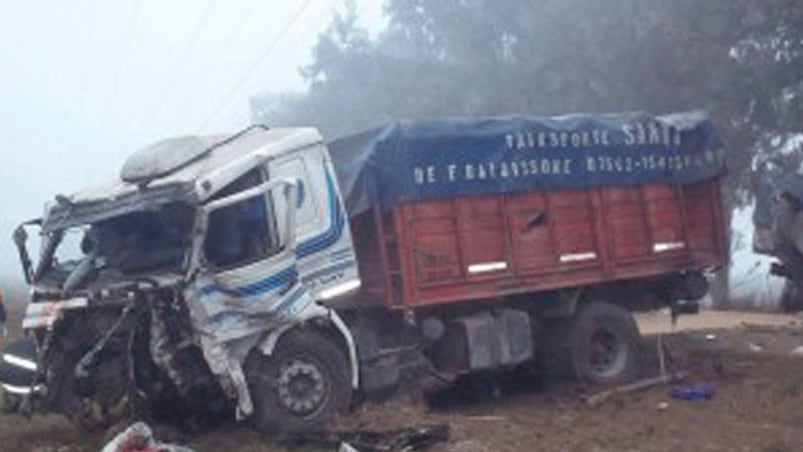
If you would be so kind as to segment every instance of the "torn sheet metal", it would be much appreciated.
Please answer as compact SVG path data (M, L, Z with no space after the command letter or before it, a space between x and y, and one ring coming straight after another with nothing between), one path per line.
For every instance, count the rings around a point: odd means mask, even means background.
M372 430L337 431L317 431L300 433L289 437L287 441L295 445L310 444L333 447L340 445L340 450L357 450L363 452L396 451L406 451L423 450L438 443L448 441L450 432L449 424L435 424L431 425L423 425L393 430L376 431Z
M100 452L118 452L141 451L176 452L193 452L193 450L187 447L177 445L161 443L155 437L151 428L143 422L138 422L133 424L125 430L117 435L108 443L103 448Z
M279 290L253 291L234 298L229 289L213 290L209 288L220 284L207 277L201 277L185 293L185 299L196 301L187 304L198 341L208 365L229 398L237 401L237 415L240 419L253 413L253 405L243 371L242 366L249 350L263 337L264 333L281 325L291 325L313 317L326 315L327 309L315 303L308 291L299 283L294 283L289 290L283 292Z

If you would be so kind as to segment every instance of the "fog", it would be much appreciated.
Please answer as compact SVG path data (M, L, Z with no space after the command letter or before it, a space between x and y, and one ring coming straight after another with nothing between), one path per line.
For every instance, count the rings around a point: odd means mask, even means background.
M0 75L0 128L4 139L0 154L0 280L19 277L16 253L10 238L13 227L25 220L40 215L44 202L60 192L64 193L114 178L125 156L145 144L170 135L236 130L250 122L248 98L258 92L303 92L307 87L298 70L310 61L310 50L342 4L339 0L290 1L270 0L74 0L36 0L21 2L2 2L0 51L4 65ZM382 27L381 2L362 0L357 3L363 25L374 30Z
M170 135L235 130L253 121L276 125L312 125L329 138L400 118L469 115L551 115L642 110L653 114L696 109L707 110L716 122L726 148L725 204L734 209L752 205L755 181L770 169L797 170L803 161L803 75L803 11L798 2L737 0L682 1L658 0L535 0L298 0L286 2L261 0L222 1L88 0L64 2L41 0L22 4L8 3L0 20L5 39L0 40L4 69L0 74L0 110L5 142L0 154L0 274L17 273L15 253L8 237L14 224L40 214L43 202L56 194L114 177L125 155L150 142ZM744 252L746 240L732 241L738 259L755 259Z

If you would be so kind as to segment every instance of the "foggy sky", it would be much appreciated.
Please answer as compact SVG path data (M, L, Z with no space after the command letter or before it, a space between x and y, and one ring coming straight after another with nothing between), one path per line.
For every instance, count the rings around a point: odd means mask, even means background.
M0 151L0 280L9 275L19 279L16 252L10 238L14 225L41 214L43 203L59 192L67 193L117 177L118 169L127 155L152 141L172 135L237 130L249 122L248 97L260 91L286 92L306 89L297 68L309 61L311 47L326 28L341 0L60 0L6 1L0 19L0 59L0 125L3 141ZM363 24L373 31L382 27L381 0L357 0Z

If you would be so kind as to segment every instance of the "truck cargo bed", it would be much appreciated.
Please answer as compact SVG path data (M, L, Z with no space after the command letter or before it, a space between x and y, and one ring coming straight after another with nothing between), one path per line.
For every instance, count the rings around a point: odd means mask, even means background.
M686 270L699 270L721 266L727 259L725 228L722 212L719 177L694 184L652 184L597 187L449 198L397 204L385 214L378 208L352 219L364 290L373 299L397 308L460 302L669 274Z

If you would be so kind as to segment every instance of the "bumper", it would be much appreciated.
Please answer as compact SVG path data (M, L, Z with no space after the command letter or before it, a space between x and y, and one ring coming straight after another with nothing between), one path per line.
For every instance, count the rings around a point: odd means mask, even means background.
M44 302L30 303L27 305L25 315L22 323L23 329L27 329L50 328L58 321L65 310L82 309L88 307L88 299L79 297L57 302Z

